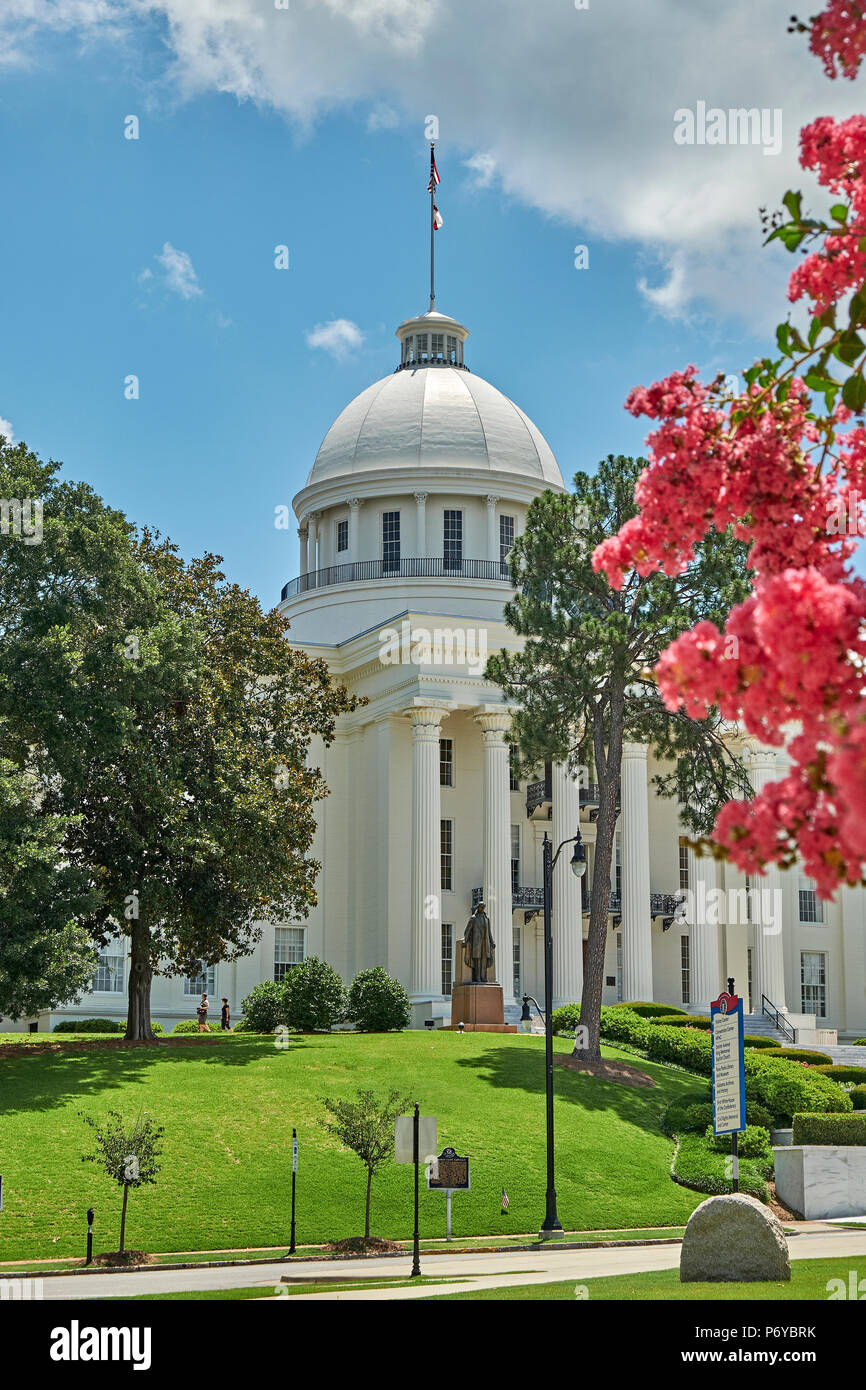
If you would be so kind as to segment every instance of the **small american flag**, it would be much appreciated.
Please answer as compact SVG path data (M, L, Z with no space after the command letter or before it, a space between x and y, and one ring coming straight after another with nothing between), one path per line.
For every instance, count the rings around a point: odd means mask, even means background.
M427 191L432 192L435 185L438 185L441 181L432 151L431 152L431 171Z
M502 1211L508 1210L509 1206L509 1199L506 1191L503 1186L501 1193L501 1201Z

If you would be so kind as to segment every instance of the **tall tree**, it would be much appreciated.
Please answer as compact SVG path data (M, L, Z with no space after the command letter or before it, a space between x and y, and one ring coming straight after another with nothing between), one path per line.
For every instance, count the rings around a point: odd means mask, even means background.
M60 482L56 464L44 465L22 445L11 448L0 443L0 496L41 499L41 537L33 546L17 535L3 535L0 553L0 754L37 779L41 811L64 821L62 860L85 873L98 902L86 921L98 946L120 931L131 938L128 1038L150 1039L150 992L153 973L196 974L202 965L251 951L259 920L303 916L314 899L318 864L308 856L314 830L313 803L327 792L318 769L305 765L313 737L331 741L337 716L355 704L330 678L326 665L289 648L286 622L236 585L228 584L212 554L186 564L173 545L147 530L140 534L85 485Z
M677 577L631 573L621 589L615 591L592 565L592 551L635 514L634 488L644 460L608 455L594 475L576 474L573 494L544 493L530 505L525 533L516 541L510 560L517 592L504 611L509 625L527 640L519 653L500 652L489 659L487 673L519 704L512 735L524 766L531 767L547 759L594 766L599 798L581 1018L589 1033L589 1046L576 1052L597 1060L614 841L623 741L644 742L672 767L655 780L660 793L679 796L683 823L698 834L711 826L716 807L748 786L744 769L726 745L716 712L699 722L664 707L649 669L675 637L703 618L720 621L747 590L744 545L727 534L709 533L689 570Z

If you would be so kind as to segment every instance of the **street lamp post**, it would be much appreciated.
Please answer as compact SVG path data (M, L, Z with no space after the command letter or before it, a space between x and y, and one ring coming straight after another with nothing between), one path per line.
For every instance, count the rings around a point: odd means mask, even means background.
M577 835L563 841L554 853L546 831L543 842L544 960L545 1036L546 1071L546 1143L547 1155L546 1212L540 1232L540 1239L555 1239L563 1237L563 1230L557 1214L554 1168L553 1062L553 1023L552 1018L553 982L552 901L552 885L553 871L560 853L567 843L575 846L569 866L576 877L582 877L586 869L586 853L578 825Z

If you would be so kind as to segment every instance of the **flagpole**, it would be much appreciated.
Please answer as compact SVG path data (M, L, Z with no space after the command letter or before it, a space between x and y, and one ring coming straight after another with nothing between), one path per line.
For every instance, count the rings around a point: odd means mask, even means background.
M430 152L430 280L430 311L435 310L434 262L434 233L435 229L434 214L435 185L434 172L434 142L431 141Z

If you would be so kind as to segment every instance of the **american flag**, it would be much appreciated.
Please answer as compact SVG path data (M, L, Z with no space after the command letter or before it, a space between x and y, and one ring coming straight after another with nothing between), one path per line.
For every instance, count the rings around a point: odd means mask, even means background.
M432 192L435 185L438 185L441 181L435 161L434 157L431 149L431 168L430 179L428 183L427 191Z
M506 1191L503 1186L501 1193L501 1199L502 1211L508 1210L509 1206L509 1199Z

